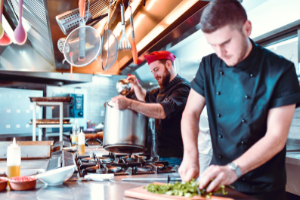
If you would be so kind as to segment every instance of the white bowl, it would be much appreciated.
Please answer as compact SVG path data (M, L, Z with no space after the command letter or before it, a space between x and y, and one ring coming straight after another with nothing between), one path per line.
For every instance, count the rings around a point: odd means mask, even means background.
M54 186L63 184L63 182L67 180L72 176L76 166L74 165L72 166L64 167L57 169L52 170L36 175L36 179L37 178L41 181L50 186Z

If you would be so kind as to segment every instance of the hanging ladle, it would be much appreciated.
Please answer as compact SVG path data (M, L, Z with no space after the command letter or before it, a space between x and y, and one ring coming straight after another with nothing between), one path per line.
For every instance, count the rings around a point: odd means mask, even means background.
M3 8L4 0L0 0L0 46L5 46L11 44L12 42L10 38L8 36L4 31L2 24L2 18ZM3 31L2 33L2 37L1 34L1 30Z
M0 39L3 37L4 31L2 24L2 20L0 20ZM4 0L0 0L0 16L2 19L2 15L3 3Z
M14 32L14 36L17 44L19 45L23 45L26 41L27 37L27 34L22 25L22 21L23 5L23 0L19 0L19 23L17 27Z

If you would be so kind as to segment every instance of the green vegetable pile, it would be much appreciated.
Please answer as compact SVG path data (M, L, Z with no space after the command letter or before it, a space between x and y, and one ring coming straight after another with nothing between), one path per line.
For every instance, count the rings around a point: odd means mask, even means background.
M194 179L188 182L179 183L181 182L169 183L164 185L154 184L152 183L147 186L143 188L148 190L147 191L152 193L161 194L171 195L188 197L197 196L200 194L204 197L209 198L214 194L211 192L207 193L205 188L201 190L197 189L199 188L199 184ZM221 186L215 193L221 193L226 196L227 192L225 190L225 186Z

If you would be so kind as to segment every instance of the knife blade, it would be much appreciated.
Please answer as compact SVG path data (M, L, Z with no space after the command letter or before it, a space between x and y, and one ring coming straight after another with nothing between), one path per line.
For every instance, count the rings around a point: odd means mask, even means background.
M100 179L92 178L94 179L90 178L77 178L73 179L68 179L71 181L80 181L78 182L83 181L98 181L99 182L108 181L111 179Z
M161 177L145 178L122 178L122 181L148 181L146 182L150 181L154 182L157 181L161 181L169 183L171 181L181 181L181 177L165 176L167 177Z

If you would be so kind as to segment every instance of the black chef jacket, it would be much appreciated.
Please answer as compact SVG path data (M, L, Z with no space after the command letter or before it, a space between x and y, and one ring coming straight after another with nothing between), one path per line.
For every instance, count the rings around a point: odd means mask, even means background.
M267 117L269 109L296 103L298 108L300 100L300 89L295 69L294 64L281 56L279 56L251 41L253 47L248 57L234 67L229 67L219 58L214 53L203 58L195 78L191 83L192 88L206 99L206 103L212 141L213 152L213 156L211 164L220 165L226 165L239 157L266 134L267 128ZM238 191L245 192L268 192L285 188L286 181L285 162L286 147L269 161L256 169L240 177L233 185Z
M146 93L145 101L149 103L160 103L163 107L166 117L165 119L155 119L155 149L157 154L161 157L183 157L183 144L181 134L181 123L182 114L186 104L190 89L190 83L178 75L164 88L156 88Z

